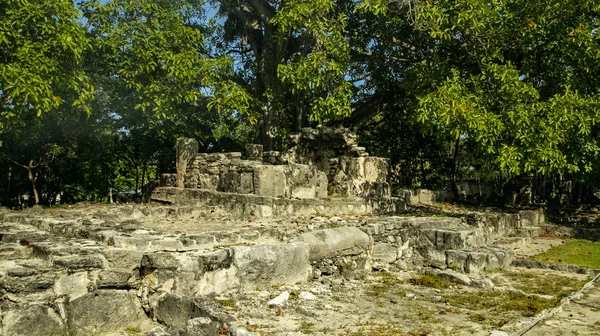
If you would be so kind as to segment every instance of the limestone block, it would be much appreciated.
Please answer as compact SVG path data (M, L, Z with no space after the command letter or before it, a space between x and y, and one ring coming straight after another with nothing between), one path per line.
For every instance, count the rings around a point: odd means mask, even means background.
M308 250L307 244L300 242L293 243L269 244L250 246L235 246L231 248L233 252L233 264L238 270L242 288L247 289L254 289L257 287L269 287L274 284L293 284L306 281L309 275Z
M70 302L71 301L83 296L88 293L88 288L90 281L89 281L87 272L79 272L69 275L65 275L61 277L55 282L54 287L54 291L57 296L67 296Z
M6 336L61 336L65 335L66 331L59 315L49 307L42 305L33 305L21 309L4 311L2 317L3 335Z
M160 239L154 240L149 241L148 249L156 251L179 251L184 249L184 245L180 240L173 238L164 238Z
M185 336L211 336L220 334L220 330L221 324L206 317L200 317L191 319L186 322L185 330L183 334Z
M261 196L280 197L284 197L286 193L286 178L283 166L258 165L254 169L254 193Z
M454 270L464 272L465 270L467 260L469 257L468 251L454 250L445 250L446 255L447 267Z
M328 196L328 182L327 175L324 173L320 171L315 171L316 176L315 197L316 198L327 198Z
M176 159L177 177L177 181L176 186L182 188L184 187L184 183L188 162L195 157L198 152L199 147L199 143L195 139L185 138L178 138L176 145Z
M152 296L150 303L152 314L160 323L170 327L179 327L186 326L189 320L199 318L207 318L213 321L217 321L221 323L226 323L232 321L231 316L222 313L221 308L211 300L204 300L200 298L193 299L189 297L170 293L163 293L161 294Z
M445 270L435 273L439 276L451 282L452 282L463 285L469 286L472 284L472 280L466 275L465 274L456 272L452 270Z
M469 256L465 265L465 273L478 273L486 268L487 264L487 259L488 255L484 252L469 252Z
M425 249L420 252L425 264L434 267L441 269L446 269L447 265L446 255L444 251L435 249L428 248L430 249Z
M235 193L242 194L249 194L254 193L254 188L253 173L249 172L243 172L231 171L226 174L220 177L219 184L219 191Z
M296 198L306 199L311 198L315 198L316 192L316 186L317 182L315 173L315 169L306 165L294 164L284 166L284 170L286 177L286 196Z
M224 293L236 291L240 289L241 283L237 268L232 267L225 269L219 269L212 271L205 271L197 280L193 289L194 295L218 295Z
M342 227L338 228L314 231L302 234L298 239L307 243L310 250L310 260L328 259L340 256L353 255L357 255L372 250L372 242L370 236L359 229L354 227Z
M110 268L118 268L130 270L139 269L141 261L144 254L142 251L118 248L107 248L102 251L103 255L107 261Z
M56 276L52 273L44 273L38 274L38 272L17 274L9 271L7 275L0 284L0 288L12 293L29 292L43 291L53 286Z
M87 270L97 268L105 268L106 261L102 255L71 255L67 256L57 256L52 258L53 265L62 266L72 270L84 269Z
M394 262L397 258L397 247L391 244L385 243L375 243L373 246L373 261L382 263L387 264Z
M110 331L127 327L138 323L146 317L135 294L124 290L98 290L70 302L66 305L67 315L67 323L69 328L79 335L91 335L100 332L106 333Z
M109 270L104 270L100 271L97 278L96 283L97 288L125 288L128 286L129 280L133 275L129 270L117 269L113 269Z

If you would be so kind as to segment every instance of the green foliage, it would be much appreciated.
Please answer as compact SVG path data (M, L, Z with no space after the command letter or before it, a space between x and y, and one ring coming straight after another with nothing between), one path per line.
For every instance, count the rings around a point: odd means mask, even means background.
M21 118L26 118L25 114L34 112L39 115L55 110L66 103L76 106L80 106L89 111L86 103L93 93L93 88L82 68L82 55L89 45L82 26L76 21L81 17L71 0L6 0L0 7L0 54L2 58L0 65L0 131L12 122L19 123Z
M0 7L0 134L0 178L12 178L2 199L16 199L38 187L46 200L50 194L68 190L69 200L104 199L109 190L138 190L148 179L173 170L173 144L178 136L199 138L202 151L239 150L249 141L261 140L266 150L285 148L288 135L307 125L340 123L358 128L371 153L390 157L396 175L393 181L407 187L449 188L456 190L461 179L470 178L499 185L504 193L537 183L543 184L542 198L556 198L567 189L565 180L577 181L588 196L600 182L598 156L600 73L599 3L592 0L545 1L544 6L533 0L456 1L324 0L283 1L257 0L80 0L5 0Z

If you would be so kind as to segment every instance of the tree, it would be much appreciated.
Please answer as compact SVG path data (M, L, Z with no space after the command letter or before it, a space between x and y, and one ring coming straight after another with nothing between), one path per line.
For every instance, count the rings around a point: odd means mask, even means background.
M0 6L0 132L13 123L19 123L21 118L26 118L29 113L40 115L54 110L60 106L70 104L87 108L85 104L91 97L93 90L82 68L82 54L89 45L82 27L77 21L81 16L70 0L5 0Z

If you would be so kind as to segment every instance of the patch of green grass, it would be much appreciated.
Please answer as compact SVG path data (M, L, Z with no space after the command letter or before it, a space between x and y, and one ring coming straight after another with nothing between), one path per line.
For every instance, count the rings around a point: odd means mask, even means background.
M314 323L312 323L305 321L301 321L298 331L302 332L304 334L312 334L314 333L313 326L314 328Z
M440 289L448 288L451 286L455 285L455 284L446 280L435 274L426 273L418 276L414 278L409 279L409 283L416 286L428 287Z
M127 334L128 335L132 336L136 336L141 335L141 330L139 326L131 326L124 329Z
M594 242L587 240L578 239L576 240L568 240L565 244L553 247L544 253L533 257L532 259L546 263L555 264L569 264L591 268L600 268L600 242Z
M372 274L375 279L375 283L369 286L369 287L366 291L367 295L375 297L382 297L386 294L390 293L391 290L394 289L392 294L399 296L404 296L406 292L404 289L395 287L395 286L403 283L392 273L383 272L375 273Z
M504 272L503 275L511 279L513 283L513 287L522 290L527 293L545 295L552 295L559 299L561 299L566 296L582 287L588 280L587 279L581 280L571 277L554 274L535 274L524 272Z
M529 296L513 292L490 291L482 293L463 293L450 295L445 297L448 303L453 306L476 310L479 309L497 313L504 313L508 311L517 311L527 317L533 316L545 309L553 307L557 304L560 299L555 298L551 299L545 299L538 296Z
M213 300L223 306L232 308L236 308L236 302L234 299L230 298L226 299L222 299L214 298Z

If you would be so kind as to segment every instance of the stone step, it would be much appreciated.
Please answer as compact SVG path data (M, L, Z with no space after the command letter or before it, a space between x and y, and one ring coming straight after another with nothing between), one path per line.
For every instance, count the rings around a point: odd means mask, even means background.
M508 237L500 239L494 241L494 242L490 245L500 247L506 249L513 250L521 248L531 243L531 237Z
M539 237L542 231L542 228L537 226L524 226L524 227L516 229L514 234L513 235L513 236L530 238Z
M469 273L479 273L480 271L487 270L501 269L510 266L515 255L513 251L503 249L496 247L483 247L476 250L445 250L447 267L454 270Z

